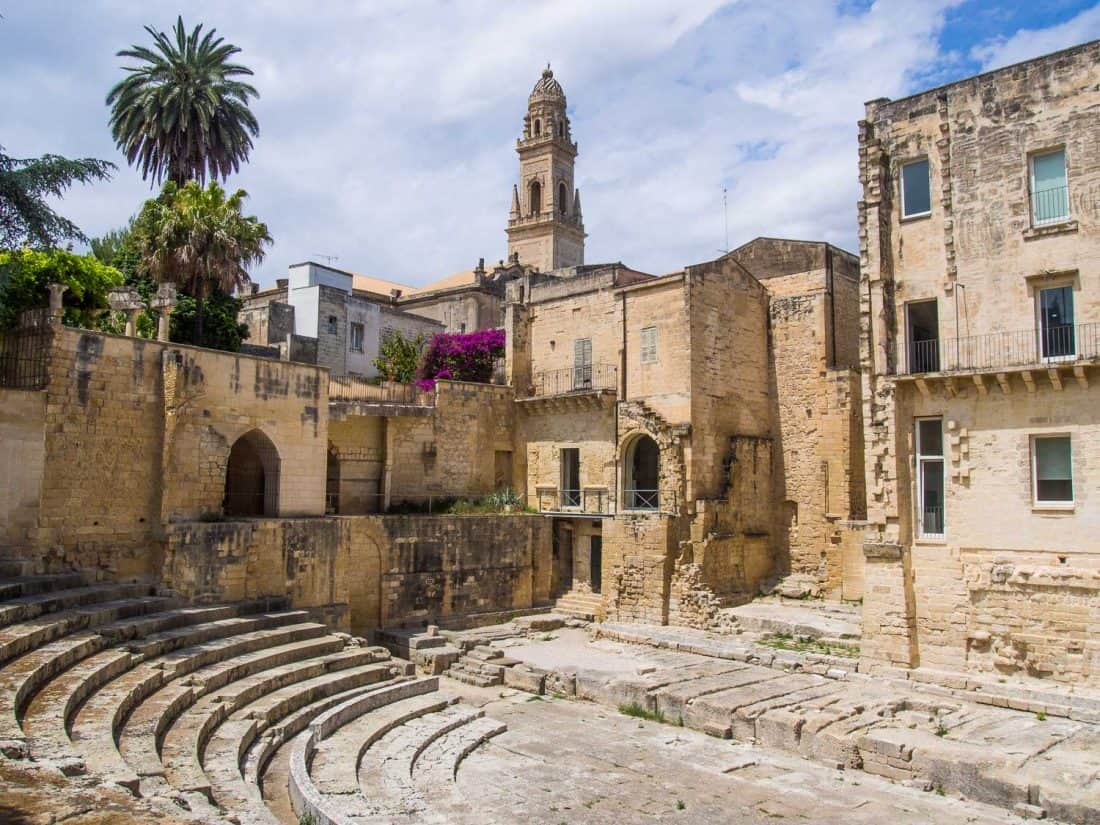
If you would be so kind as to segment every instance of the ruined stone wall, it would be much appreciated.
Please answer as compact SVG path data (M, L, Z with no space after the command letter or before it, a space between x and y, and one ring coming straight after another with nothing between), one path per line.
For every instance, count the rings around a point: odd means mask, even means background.
M28 532L28 550L47 566L78 567L117 577L158 575L161 522L220 513L225 489L225 471L231 444L248 430L261 429L277 448L281 462L278 492L280 514L322 514L325 462L327 387L324 371L311 367L153 341L58 328L53 331L49 357L49 383L45 390L44 455L37 525Z
M430 415L425 417L396 417L389 419L386 431L386 459L390 501L394 504L403 500L415 501L429 494L463 496L493 492L496 476L496 451L514 452L514 415L513 390L509 387L453 381L437 381L435 393L435 405ZM513 478L523 478L514 472Z
M638 515L620 515L603 523L603 580L606 618L615 621L626 621L653 624L667 624L669 619L670 587L675 556L680 540L686 536L687 527L683 518L650 514Z
M688 268L691 321L691 452L688 468L690 499L720 497L729 457L729 438L734 435L769 436L775 428L770 386L767 328L767 294L758 281L729 259L721 259L712 263Z
M334 621L362 636L377 627L406 623L421 624L463 615L530 608L548 602L551 546L549 520L530 516L416 516L374 516L175 524L169 525L163 582L194 601L207 602L267 596L289 596L295 608L323 608Z
M18 551L30 542L38 525L39 503L45 460L45 434L46 392L0 389L0 467L4 468L0 473L0 557L18 555Z

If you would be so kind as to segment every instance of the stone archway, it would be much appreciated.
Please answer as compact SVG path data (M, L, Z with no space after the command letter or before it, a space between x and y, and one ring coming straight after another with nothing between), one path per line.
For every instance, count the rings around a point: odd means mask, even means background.
M226 516L260 517L277 515L280 467L280 458L276 447L261 430L251 430L237 439L231 447L227 464L223 508Z
M660 505L660 450L655 440L648 435L641 434L628 441L623 454L623 508L629 510L658 510Z

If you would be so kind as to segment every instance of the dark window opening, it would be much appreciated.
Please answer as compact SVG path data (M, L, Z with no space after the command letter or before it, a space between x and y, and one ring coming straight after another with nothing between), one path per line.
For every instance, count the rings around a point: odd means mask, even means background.
M240 437L233 445L230 451L227 465L223 508L226 516L260 517L277 515L280 462L277 450L268 437L258 430L253 430Z
M907 304L907 316L909 347L909 373L918 373L937 372L940 368L940 361L938 325L938 308L935 300Z
M579 448L562 448L561 453L561 507L579 507L581 499L579 468Z
M529 191L530 195L530 214L535 217L541 213L541 184L536 180L531 182Z

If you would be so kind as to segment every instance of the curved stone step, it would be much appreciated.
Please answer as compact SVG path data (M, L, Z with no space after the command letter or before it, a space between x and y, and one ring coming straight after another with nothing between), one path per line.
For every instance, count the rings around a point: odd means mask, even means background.
M442 710L410 721L398 727L377 742L364 756L359 773L360 794L374 806L380 803L384 809L407 816L411 814L421 818L427 816L429 808L425 797L413 783L412 777L421 756L438 740L484 716L484 710L462 705L454 705Z
M165 775L165 765L161 758L161 747L178 718L202 697L254 674L301 660L334 652L344 645L342 639L325 636L324 625L306 623L246 635L254 638L240 643L235 656L192 672L187 679L174 679L136 707L124 726L118 739L119 750L132 771L140 777Z
M220 725L242 708L247 707L258 716L247 720L253 727L248 742L254 737L265 712L277 712L281 702L293 705L294 696L302 706L309 701L311 688L316 690L318 682L329 683L339 671L366 665L371 668L368 674L354 674L343 683L344 688L358 686L357 678L378 680L389 675L389 670L373 663L371 654L363 649L341 650L344 641L335 636L286 646L285 655L295 657L295 661L282 662L234 682L198 700L175 720L165 733L161 745L161 760L165 767L165 776L171 785L182 790L199 790L210 796L211 786L203 768L202 756L211 737ZM288 687L293 688L269 703L262 701ZM331 689L336 690L341 686L337 681Z
M153 588L143 584L101 584L63 590L8 600L0 604L0 628L19 622L23 622L45 614L104 602L150 596L154 595Z
M61 574L34 575L22 576L0 580L0 599L5 601L22 597L42 594L82 587L87 584L84 576L79 573L65 573Z
M434 692L438 689L438 676L411 680L370 692L337 705L314 719L307 730L296 736L291 745L286 787L295 816L312 816L319 825L326 825L340 821L341 812L332 810L333 797L323 796L313 784L309 770L316 746L349 722L398 701ZM265 800L270 794L265 790Z
M310 767L310 775L318 791L323 794L349 794L359 792L358 778L359 766L364 753L379 739L400 725L424 715L442 710L454 701L442 693L434 692L401 700L349 722L323 741L317 744Z
M210 782L214 800L223 808L237 814L245 814L255 805L264 806L259 786L245 781L242 765L247 753L260 735L273 723L282 719L292 712L333 695L346 696L349 690L392 680L398 676L400 669L392 665L381 663L371 663L321 675L277 690L237 710L212 733L203 754L202 767ZM348 662L352 659L349 651Z
M153 596L120 600L49 614L0 629L0 666L7 662L64 636L83 630L93 629L122 620L164 611L181 605L182 599L170 596Z
M171 679L165 664L171 664L170 673L179 676L251 647L256 637L250 635L299 622L308 616L302 610L227 618L152 635L138 647L146 660L104 685L80 707L71 722L70 738L78 755L84 759L89 771L136 790L138 777L127 767L115 744L123 725L137 706ZM251 602L237 605L238 610L251 610L264 604ZM146 652L160 650L160 656L147 657Z
M242 760L242 772L245 782L257 788L265 804L277 821L295 824L299 818L294 814L288 788L289 766L293 740L306 729L313 720L326 711L366 693L389 687L393 683L384 683L351 690L313 702L274 724L256 738ZM405 681L411 674L411 663L396 660L389 660L405 672L395 681Z
M412 778L414 784L420 792L428 795L455 782L460 765L467 756L488 740L505 732L508 728L505 723L486 717L481 717L453 730L439 738L424 750L414 767Z

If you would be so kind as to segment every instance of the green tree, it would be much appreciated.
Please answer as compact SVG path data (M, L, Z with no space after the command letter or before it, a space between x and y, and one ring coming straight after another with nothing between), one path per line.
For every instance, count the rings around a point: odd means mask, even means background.
M202 24L187 33L180 16L174 28L174 38L149 26L144 27L154 40L153 48L134 45L116 55L141 61L141 65L123 67L128 75L112 88L105 101L112 108L110 122L113 137L130 164L139 166L143 177L158 183L166 178L181 187L189 180L223 179L237 171L252 149L252 138L259 135L258 123L248 106L250 98L259 97L254 87L236 78L253 74L249 68L229 61L241 49L216 37L214 28L202 37Z
M191 295L182 294L176 307L170 317L170 338L174 342L230 351L239 351L242 341L248 337L248 326L238 321L241 301L214 288L203 303L204 320L201 335L198 326L198 303Z
M61 197L75 183L85 183L109 179L111 171L116 168L112 163L91 158L73 159L47 154L40 158L18 159L6 155L0 146L0 248L12 249L24 246L48 249L70 240L85 242L86 238L73 222L56 213L46 201L51 197Z
M413 338L409 338L399 331L394 331L384 337L380 344L379 354L372 363L384 380L408 383L414 379L424 349L425 339L423 335L418 335Z
M235 290L249 284L248 268L258 265L264 258L266 246L272 242L266 226L255 217L242 215L242 208L248 193L241 189L228 196L217 182L211 182L205 189L193 180L180 188L170 181L165 183L160 196L146 201L134 224L133 235L140 258L140 270L159 282L172 282L196 300L194 340L204 341L204 301L217 290L229 296Z
M90 239L91 253L103 264L114 267L122 273L125 285L132 287L137 291L142 301L149 303L156 293L156 285L150 276L141 270L141 258L133 230L135 220L131 219L127 226L112 230L99 237ZM153 338L157 330L157 315L152 310L146 309L137 314L135 333L140 337ZM115 312L101 322L102 329L119 334L124 332L126 324L126 312Z
M11 328L24 310L47 306L49 299L48 284L61 283L68 287L63 297L64 312L63 321L68 325L89 328L98 327L98 320L108 307L107 297L110 289L123 284L123 275L115 268L105 265L91 255L79 255L63 250L19 250L0 252L0 328Z

